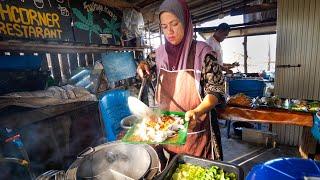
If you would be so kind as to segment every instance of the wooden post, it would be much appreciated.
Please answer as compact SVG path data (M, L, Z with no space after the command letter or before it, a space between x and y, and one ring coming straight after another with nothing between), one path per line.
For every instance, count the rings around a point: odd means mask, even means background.
M95 53L93 54L94 56L94 62L98 61L102 62L102 54L100 53Z
M51 72L52 70L52 74L55 80L55 81L59 82L59 84L61 83L62 79L61 75L61 71L58 57L58 54L54 53L51 53L50 55L50 59L52 67Z
M86 67L86 59L85 54L81 53L79 53L79 60L78 58L79 63L79 67Z
M86 62L87 60L87 66L92 67L93 67L93 54L91 53L87 53L87 57Z
M43 71L48 71L49 69L47 57L46 53L41 53L38 55L41 59L41 68L39 68Z
M69 65L68 60L67 54L59 54L59 62L61 69L61 73L63 82L66 82L70 77Z
M248 67L247 62L248 57L247 50L247 36L244 36L244 40L243 44L244 48L244 72L247 73L248 72L247 65Z
M68 58L70 70L70 74L72 74L73 71L77 69L78 65L78 61L77 54L73 53L72 54L68 54Z

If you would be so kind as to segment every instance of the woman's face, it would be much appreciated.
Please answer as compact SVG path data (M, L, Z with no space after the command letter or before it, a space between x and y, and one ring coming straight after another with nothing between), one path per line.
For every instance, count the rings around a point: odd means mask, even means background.
M167 12L162 12L160 16L160 21L162 30L166 38L170 43L174 45L178 45L182 40L184 36L184 29L183 25L177 17L173 13Z

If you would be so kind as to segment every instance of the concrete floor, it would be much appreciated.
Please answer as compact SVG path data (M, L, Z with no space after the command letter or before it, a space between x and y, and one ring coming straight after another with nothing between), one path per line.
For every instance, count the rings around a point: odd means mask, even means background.
M299 150L298 152L298 147L293 147L281 145L278 145L274 148L267 147L263 145L254 144L243 141L240 137L235 136L231 125L230 134L231 136L228 140L227 135L227 129L224 125L225 120L220 120L220 129L223 149L224 161L236 164L241 166L244 172L245 177L254 166L258 164L263 163L269 160L282 157L300 157ZM263 128L267 128L264 125Z

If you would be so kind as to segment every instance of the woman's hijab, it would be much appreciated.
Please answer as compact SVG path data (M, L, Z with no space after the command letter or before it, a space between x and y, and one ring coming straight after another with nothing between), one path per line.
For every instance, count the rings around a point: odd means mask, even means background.
M161 5L159 9L161 16L161 12L170 12L176 15L184 25L184 36L180 44L176 45L171 44L167 39L164 46L160 46L156 51L156 60L158 74L161 68L171 71L174 70L183 70L188 69L187 67L188 57L191 50L191 46L193 41L193 27L189 10L187 4L184 0L165 0ZM201 71L205 57L209 54L214 55L211 47L204 42L196 42L196 46L194 64L195 76L197 83L197 87L200 92L200 87Z
M161 5L159 9L161 15L162 12L170 12L176 15L180 21L184 26L184 36L182 40L178 45L174 45L172 44L166 39L165 45L165 49L168 56L168 64L170 69L174 69L176 70L183 69L185 68L193 38L193 26L191 20L189 9L185 0L165 0Z

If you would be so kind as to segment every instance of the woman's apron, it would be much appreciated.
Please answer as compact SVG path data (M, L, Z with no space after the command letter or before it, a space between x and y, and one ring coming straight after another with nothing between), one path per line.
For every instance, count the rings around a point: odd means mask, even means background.
M196 85L194 65L194 54L192 58L188 58L188 67L184 70L170 71L163 69L159 69L156 97L156 102L160 109L171 111L186 112L190 110L195 109L202 101L202 100ZM212 132L210 117L208 112L197 119L189 121L189 125L187 139L185 145L164 145L165 150L166 150L172 154L187 154L199 157L207 158L212 159L222 159L220 156L222 152L220 152L221 148L216 148L217 144L212 141L216 138Z

